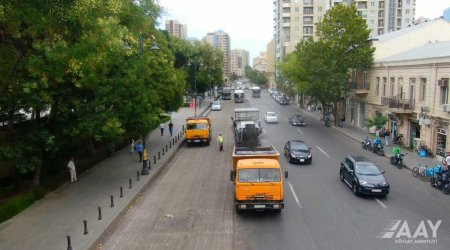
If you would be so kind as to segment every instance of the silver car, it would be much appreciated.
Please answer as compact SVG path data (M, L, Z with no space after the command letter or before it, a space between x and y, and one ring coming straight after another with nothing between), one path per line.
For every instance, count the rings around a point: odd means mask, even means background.
M220 111L221 109L221 102L219 101L215 101L212 103L211 110L214 111Z
M274 112L266 112L265 117L266 124L267 123L278 123L278 117L276 113Z

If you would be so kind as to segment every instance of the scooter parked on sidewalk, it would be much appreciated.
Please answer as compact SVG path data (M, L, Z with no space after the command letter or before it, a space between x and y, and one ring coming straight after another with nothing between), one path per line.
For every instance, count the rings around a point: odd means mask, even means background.
M440 189L442 189L444 186L444 182L446 178L447 172L448 171L441 170L437 170L437 171L434 176L430 179L430 185L435 188ZM438 165L440 167L438 164L435 168L435 170Z
M368 135L361 143L362 144L362 148L370 151L372 150L372 141Z
M442 185L441 191L445 194L449 194L450 192L450 175L449 171L446 171L444 175L443 173L442 182L441 186Z

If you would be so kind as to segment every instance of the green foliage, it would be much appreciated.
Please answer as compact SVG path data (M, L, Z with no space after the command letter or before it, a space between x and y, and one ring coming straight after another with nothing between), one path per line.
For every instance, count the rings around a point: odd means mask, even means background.
M359 69L368 68L373 60L373 55L374 49L370 47L367 42L370 32L367 28L365 20L358 16L355 6L338 5L328 10L323 20L317 24L317 31L318 41L311 39L302 41L296 46L296 51L292 53L282 62L278 65L280 75L277 81L284 91L292 93L296 90L300 94L304 94L324 104L329 103L337 102L348 88L348 70L352 68Z
M0 223L1 223L11 218L25 209L36 201L40 199L45 196L45 191L42 189L37 189L34 191L29 193L25 193L14 197L8 200L4 203L0 205Z
M377 130L379 130L384 126L385 126L388 121L388 118L379 114L378 114L372 118L367 118L366 121L366 126L369 128L375 126Z
M253 69L249 66L246 66L245 69L245 74L246 78L250 80L252 83L257 85L260 86L266 85L268 81L267 77L263 73Z

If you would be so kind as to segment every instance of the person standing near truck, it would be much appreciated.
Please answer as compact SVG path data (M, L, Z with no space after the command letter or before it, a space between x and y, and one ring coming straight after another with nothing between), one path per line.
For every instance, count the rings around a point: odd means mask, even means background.
M223 146L224 138L222 134L219 134L219 135L217 139L219 146L220 151L223 151Z

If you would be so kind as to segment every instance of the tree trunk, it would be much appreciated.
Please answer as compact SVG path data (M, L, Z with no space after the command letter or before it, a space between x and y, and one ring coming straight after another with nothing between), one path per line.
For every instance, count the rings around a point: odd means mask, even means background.
M43 166L41 165L45 164L45 161L41 161L41 163L36 167L32 181L32 187L35 188L40 186L40 182L41 174Z
M86 138L85 140L87 145L92 157L95 157L96 156L96 152L95 148L93 144L92 138Z

